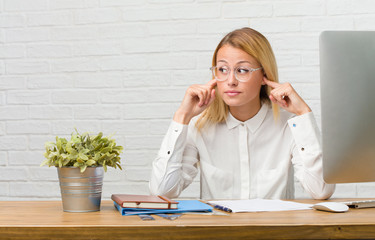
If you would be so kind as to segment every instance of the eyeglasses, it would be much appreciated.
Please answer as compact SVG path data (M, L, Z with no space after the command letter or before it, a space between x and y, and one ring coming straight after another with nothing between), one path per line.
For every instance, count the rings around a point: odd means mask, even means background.
M252 72L263 69L261 68L263 67L257 68L252 68L243 66L239 66L234 69L234 74L236 79L241 82L246 82L250 80ZM214 66L209 69L211 70L213 75L216 79L218 81L226 81L231 72L231 68L227 66Z

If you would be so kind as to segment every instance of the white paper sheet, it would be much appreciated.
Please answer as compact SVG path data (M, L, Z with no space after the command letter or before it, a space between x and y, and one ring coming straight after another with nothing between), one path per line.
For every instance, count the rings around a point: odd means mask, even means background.
M248 200L235 200L213 201L209 201L210 204L215 205L223 206L232 210L232 212L252 212L273 211L280 211L299 210L303 210L312 209L313 204L306 204L289 201L280 200L260 199L252 199Z

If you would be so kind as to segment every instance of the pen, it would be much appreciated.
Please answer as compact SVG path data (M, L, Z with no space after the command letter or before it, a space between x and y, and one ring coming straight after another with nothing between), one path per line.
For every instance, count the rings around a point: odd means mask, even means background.
M210 205L214 208L220 210L227 212L232 212L232 210L231 209L227 207L214 204L208 203Z

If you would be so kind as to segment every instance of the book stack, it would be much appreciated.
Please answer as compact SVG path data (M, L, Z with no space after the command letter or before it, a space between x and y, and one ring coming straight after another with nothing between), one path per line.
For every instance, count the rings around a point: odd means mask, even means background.
M174 201L164 196L141 195L123 194L112 194L111 198L114 202L114 205L119 212L124 216L132 215L136 215L147 214L145 215L154 214L178 213L191 212L212 212L212 207L208 205L197 200L184 200Z

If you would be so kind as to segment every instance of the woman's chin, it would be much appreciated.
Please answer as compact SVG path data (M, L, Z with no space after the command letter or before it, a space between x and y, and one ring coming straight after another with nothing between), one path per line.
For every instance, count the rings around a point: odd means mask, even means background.
M225 99L224 101L226 104L227 105L230 107L234 107L241 106L242 104L242 102L236 99Z

